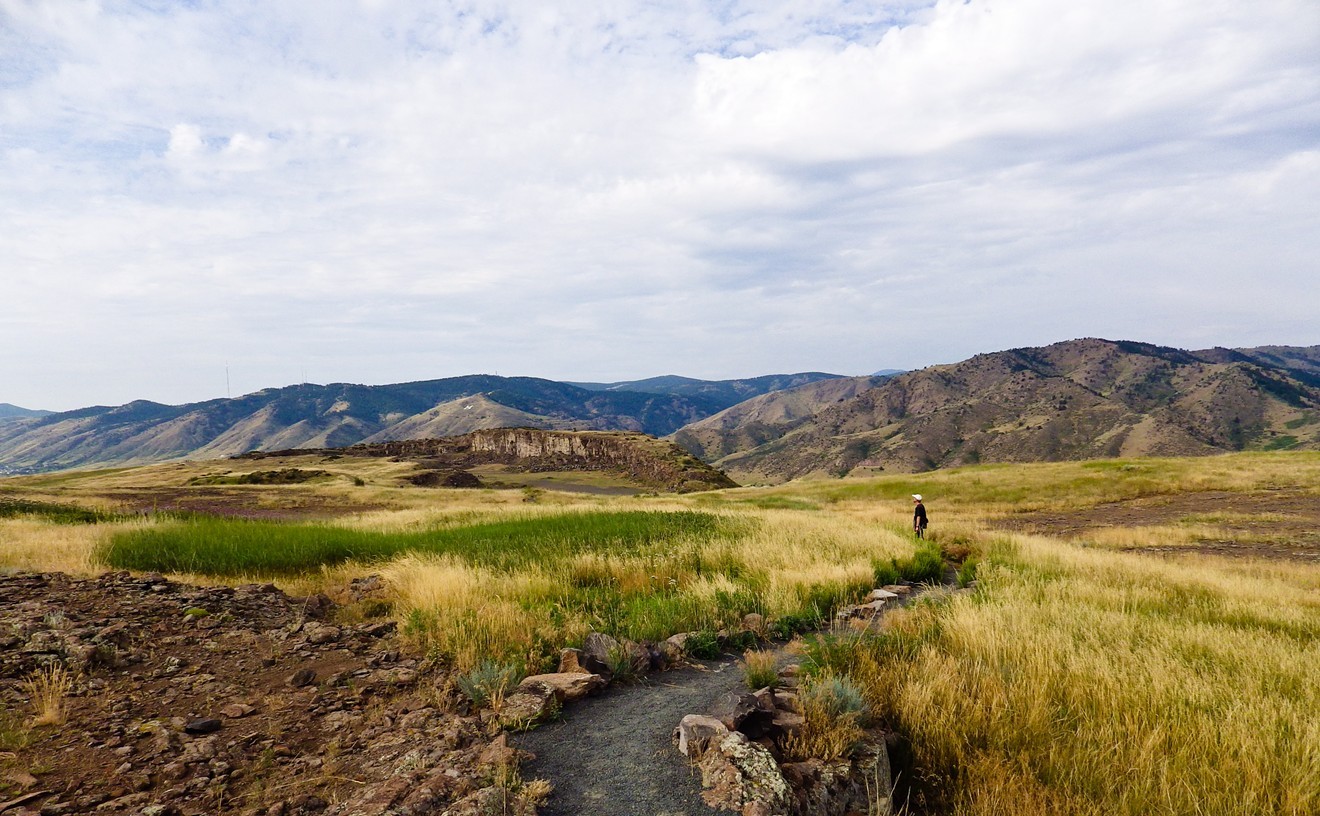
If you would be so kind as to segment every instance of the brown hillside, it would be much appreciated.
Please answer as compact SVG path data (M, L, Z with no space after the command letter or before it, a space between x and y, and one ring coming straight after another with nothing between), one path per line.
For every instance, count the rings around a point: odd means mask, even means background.
M845 474L859 468L912 471L979 462L1018 462L1152 455L1194 455L1246 449L1320 448L1320 391L1281 371L1241 359L1211 363L1195 353L1145 344L1088 339L980 355L963 362L910 372L826 407L775 439L725 455L714 462L738 478L779 480L811 474ZM736 428L724 430L726 440L735 438Z
M881 376L830 379L752 398L677 431L671 438L680 446L705 460L713 461L737 452L753 448L779 438L831 405L850 399L884 381Z

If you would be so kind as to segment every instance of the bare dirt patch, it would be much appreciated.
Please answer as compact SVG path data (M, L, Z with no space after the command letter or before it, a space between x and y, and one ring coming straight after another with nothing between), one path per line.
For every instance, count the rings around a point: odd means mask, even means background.
M242 814L471 813L498 799L509 813L523 812L511 787L493 784L517 760L488 716L467 716L440 666L401 653L392 622L378 619L336 623L326 597L293 598L271 585L196 588L152 575L109 574L83 581L58 574L0 575L0 803L6 815L87 813ZM31 679L54 666L71 678L60 717L53 724L37 725Z
M1130 549L1146 552L1202 553L1225 556L1320 562L1320 494L1295 488L1246 492L1207 491L1141 498L1102 504L1082 510L1057 512L1039 511L994 520L999 528L1076 540L1105 527L1134 528L1182 524L1203 524L1219 530L1219 536L1187 545L1140 547Z
M236 518L275 520L296 520L347 515L383 509L384 505L370 502L360 502L308 492L280 491L259 487L230 489L197 487L171 488L162 487L142 490L119 490L93 494L116 503L126 512L144 514L186 512Z

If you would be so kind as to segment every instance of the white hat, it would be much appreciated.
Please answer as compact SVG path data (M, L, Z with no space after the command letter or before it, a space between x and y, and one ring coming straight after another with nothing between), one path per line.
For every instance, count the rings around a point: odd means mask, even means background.
M912 494L913 498L918 501L922 501L922 496L919 494Z

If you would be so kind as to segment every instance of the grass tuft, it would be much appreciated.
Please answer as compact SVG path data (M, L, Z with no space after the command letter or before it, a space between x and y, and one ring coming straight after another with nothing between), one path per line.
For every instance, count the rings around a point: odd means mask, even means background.
M745 684L752 690L756 690L768 687L772 688L779 685L779 678L776 667L775 653L766 651L750 651L744 654L743 663Z
M24 688L28 693L35 712L32 722L33 726L58 726L64 723L66 715L66 699L72 686L73 676L60 664L49 664L34 671L24 682Z

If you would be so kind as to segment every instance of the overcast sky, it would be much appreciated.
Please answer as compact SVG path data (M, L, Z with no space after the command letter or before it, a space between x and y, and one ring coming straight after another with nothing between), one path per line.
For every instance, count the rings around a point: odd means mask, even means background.
M586 380L630 379L669 373L716 379L805 370L856 374L960 360L976 353L1096 335L1186 347L1320 344L1320 3L1310 0L981 0L958 2L784 0L504 2L0 0L0 402L57 410L143 398L175 404L221 396L240 393L302 381L384 383L480 373Z

